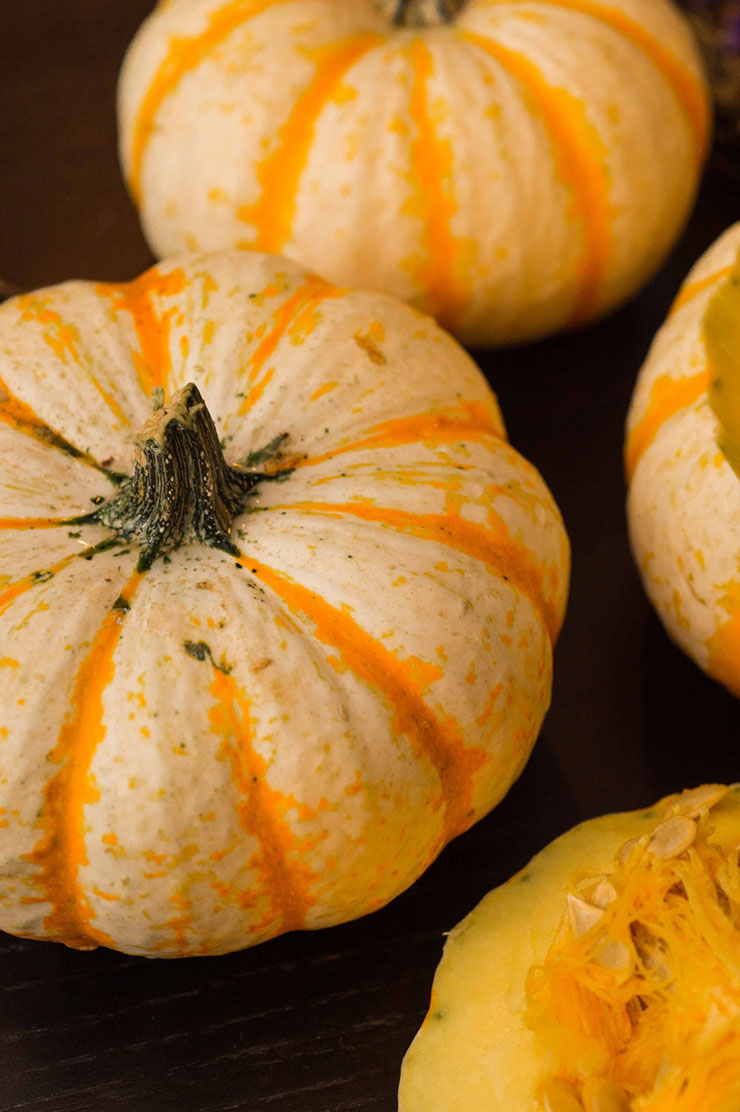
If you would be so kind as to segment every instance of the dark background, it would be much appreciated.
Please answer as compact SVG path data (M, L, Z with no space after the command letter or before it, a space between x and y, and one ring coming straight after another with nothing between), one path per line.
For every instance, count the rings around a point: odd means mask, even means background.
M166 962L132 958L110 952L78 953L50 943L23 942L0 933L0 1109L5 1112L278 1110L282 1112L393 1112L401 1058L424 1014L444 935L488 890L519 868L544 844L576 822L607 810L639 807L666 793L700 782L740 779L740 704L702 674L670 644L645 600L627 545L621 456L624 419L633 383L652 337L691 264L725 227L740 217L740 155L718 147L712 156L693 217L670 259L639 297L609 319L577 333L516 350L476 354L501 401L512 441L543 473L563 512L574 550L569 612L556 653L553 704L529 766L503 803L486 819L450 846L414 887L384 910L356 923L312 934L291 935L237 955ZM115 82L124 49L151 6L150 0L0 0L0 275L24 290L70 278L126 279L152 262L118 172L115 131Z

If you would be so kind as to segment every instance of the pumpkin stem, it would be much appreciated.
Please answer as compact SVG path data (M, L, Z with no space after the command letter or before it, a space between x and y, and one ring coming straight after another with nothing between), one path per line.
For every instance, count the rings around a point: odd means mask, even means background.
M215 425L196 386L191 383L176 392L169 401L155 409L134 441L134 474L123 483L119 493L96 511L94 518L125 538L137 540L141 547L139 570L147 570L158 556L195 541L235 554L239 551L229 537L232 519L244 510L249 493L263 476L253 471L244 471L226 464Z
M420 27L452 23L465 4L468 0L378 0L381 10L388 15L395 26L402 27L414 26Z

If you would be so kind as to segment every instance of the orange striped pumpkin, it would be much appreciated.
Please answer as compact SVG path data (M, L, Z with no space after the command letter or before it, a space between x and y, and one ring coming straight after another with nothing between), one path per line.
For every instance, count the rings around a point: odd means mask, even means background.
M688 276L652 346L636 384L627 421L626 466L629 485L628 514L632 544L647 593L672 638L709 674L740 696L740 544L737 538L737 523L740 518L740 481L719 442L721 431L710 400L711 383L716 373L710 365L706 333L707 314L716 296L740 278L740 227L739 223L725 232L698 261ZM740 350L734 346L735 357L740 370ZM740 379L733 385L736 399Z
M447 844L495 805L522 769L550 700L552 645L563 615L568 575L568 544L557 508L539 476L508 444L496 401L474 363L433 321L387 295L344 290L277 258L236 251L171 260L127 284L73 282L12 299L0 311L0 928L19 935L151 955L213 954L251 945L289 929L321 927L375 910L410 884Z
M387 290L432 314L467 344L484 345L523 340L582 323L620 303L649 277L673 241L692 201L707 144L708 97L694 45L684 19L664 0L166 0L146 21L129 50L119 87L120 148L123 168L155 254L236 246L287 254L338 282Z

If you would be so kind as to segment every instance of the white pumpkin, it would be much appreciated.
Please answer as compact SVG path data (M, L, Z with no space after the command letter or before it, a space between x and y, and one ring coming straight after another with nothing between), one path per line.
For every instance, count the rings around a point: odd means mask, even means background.
M677 297L670 314L657 335L637 381L627 421L626 460L629 484L628 515L632 545L647 592L672 638L705 670L739 696L740 688L740 481L721 442L722 428L710 399L713 376L707 334L707 319L733 291L740 277L740 227L739 223L725 232L694 266ZM721 376L727 400L737 399L740 388L740 333L723 329L730 359L735 359L735 373Z
M688 25L665 0L290 0L171 0L159 4L133 41L122 73L119 102L120 157L148 239L156 254L237 246L286 253L337 282L386 289L429 312L470 345L519 341L580 323L619 304L648 278L673 242L692 202L707 143L708 95Z
M549 701L553 640L561 623L567 587L567 540L555 504L536 472L508 445L495 398L472 361L434 322L388 296L342 290L276 257L235 252L173 260L127 284L73 282L13 299L0 308L0 925L15 934L152 955L217 953L256 943L288 929L328 925L377 909L414 880L443 847L499 801L527 759Z

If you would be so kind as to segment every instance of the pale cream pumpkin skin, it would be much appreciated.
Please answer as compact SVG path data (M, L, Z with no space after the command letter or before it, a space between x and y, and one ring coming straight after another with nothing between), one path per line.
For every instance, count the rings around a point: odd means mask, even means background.
M433 983L429 1010L404 1059L399 1088L399 1112L544 1112L584 1112L584 1104L553 1095L551 1103L542 1099L551 1080L552 1050L528 1021L528 974L533 967L541 967L567 915L567 900L577 878L608 876L633 839L646 843L666 815L681 813L681 799L689 792L667 797L645 810L605 815L581 823L551 843L505 884L490 892L449 934ZM710 841L728 855L737 854L740 841L740 784L735 784L705 815ZM585 1101L587 1112L628 1112L632 1108L669 1112L674 1108L733 1112L723 1088L721 1101L700 1103L676 1103L659 1090L631 1103ZM719 1017L727 1017L722 1005L738 1008L737 998L728 1001L727 985L696 984L696 997L708 1008L715 991Z
M171 260L127 285L73 282L13 299L0 309L0 928L21 935L162 956L230 951L292 929L333 924L377 909L414 880L451 839L500 800L526 761L549 701L553 641L562 619L567 588L568 544L559 513L539 475L508 445L496 400L472 360L431 319L385 295L342 290L282 259L236 251ZM228 462L260 477L219 548L193 541L145 561L138 543L79 516L108 512L118 476L132 472L134 436L152 417L152 397L176 406L177 390L193 382L212 413Z
M671 637L708 673L740 696L740 542L736 531L740 513L740 481L718 443L718 423L709 401L710 368L703 330L705 315L711 300L731 274L740 250L740 223L727 230L700 259L689 274L653 344L638 377L627 420L626 464L629 487L627 510L632 547L646 591Z
M431 313L469 345L520 341L581 323L614 307L644 283L674 240L692 202L707 143L709 97L686 21L664 0L445 0L446 23L433 3L409 0L405 26L393 26L392 14L405 6L390 0L167 0L144 23L127 54L119 90L120 151L124 171L152 248L159 257L184 250L243 246L286 254L339 282L387 290Z

